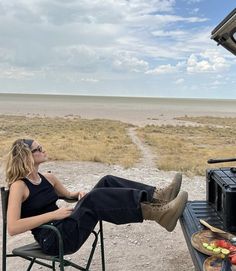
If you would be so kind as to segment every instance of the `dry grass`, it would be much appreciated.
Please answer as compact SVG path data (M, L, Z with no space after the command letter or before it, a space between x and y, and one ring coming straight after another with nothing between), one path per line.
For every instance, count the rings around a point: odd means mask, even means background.
M129 125L118 121L104 120L99 119L91 120L86 120L78 118L50 118L34 117L12 116L0 116L0 156L5 155L13 141L18 138L28 137L37 139L45 148L50 156L50 160L93 161L112 164L119 164L125 167L131 167L139 160L140 153L127 134L127 129ZM138 134L146 143L150 145L157 157L157 168L167 171L172 170L180 171L190 175L205 175L205 169L213 166L206 163L209 158L225 158L236 157L236 118L194 117L186 117L179 118L179 119L193 122L197 124L204 124L196 127L190 126L159 126L149 125L143 128L139 128ZM215 164L213 167L226 166L231 166L235 163Z
M114 164L119 164L125 167L133 166L138 160L140 153L127 134L126 130L129 125L118 121L104 120L86 120L78 118L44 118L38 117L8 116L1 115L0 118L0 154L1 158L9 149L9 147L16 138L33 138L40 142L47 151L51 160L66 160L93 161Z
M185 117L180 119L203 124L203 126L196 127L188 126L157 126L149 125L144 128L139 128L139 136L148 144L153 148L157 156L157 168L164 170L174 170L183 172L189 175L193 174L196 175L205 175L206 168L213 167L207 163L208 158L225 158L236 157L236 119L234 118L193 117ZM224 163L213 165L215 167L232 166L232 163Z

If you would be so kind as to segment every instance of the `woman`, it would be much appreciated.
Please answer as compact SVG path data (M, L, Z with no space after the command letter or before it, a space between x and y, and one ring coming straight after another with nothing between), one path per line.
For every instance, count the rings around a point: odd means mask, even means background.
M10 235L18 234L30 230L41 247L44 252L53 255L58 254L58 243L54 232L50 230L38 228L41 224L49 223L55 225L62 234L65 254L72 253L78 250L88 237L96 225L99 220L102 220L117 224L141 222L145 219L149 220L153 220L169 231L173 231L179 218L183 212L187 199L187 192L179 192L181 184L182 178L181 174L177 174L171 184L164 189L156 189L155 187L109 175L102 178L90 192L86 194L80 191L74 192L69 192L53 174L49 173L42 175L39 171L39 165L47 160L47 155L45 151L37 141L30 139L18 139L13 144L8 156L6 167L6 180L10 190L7 217L8 215L8 231ZM58 208L56 202L59 196L80 199L74 208L70 208L66 207Z

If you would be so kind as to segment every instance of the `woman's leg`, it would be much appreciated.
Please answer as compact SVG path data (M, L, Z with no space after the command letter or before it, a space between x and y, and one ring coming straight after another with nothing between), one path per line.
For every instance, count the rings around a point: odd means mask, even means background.
M175 200L162 207L147 202L148 196L148 192L144 190L140 190L129 188L109 188L104 187L100 188L95 188L87 194L78 202L69 218L56 222L56 226L61 232L63 237L65 253L73 253L79 249L89 236L99 220L102 220L116 224L120 224L140 222L144 219L153 220L165 228L169 231L173 230L179 217L182 213L187 200L187 193L183 192L177 196ZM45 252L49 254L57 254L58 250L58 243L54 234L44 233L40 241L40 244Z
M80 246L82 245L96 225L99 220L103 220L115 224L121 224L143 222L143 219L153 220L169 231L173 231L176 225L178 219L183 212L188 197L187 192L182 192L171 202L163 206L154 204L147 202L148 196L148 192L144 190L140 190L129 188L108 188L104 187L102 188L95 188L81 199L77 204L70 217L76 221L78 225L78 233L80 237Z
M61 231L63 237L65 253L72 253L78 250L87 239L99 220L102 220L116 224L120 224L142 222L143 220L142 212L140 203L147 200L147 191L143 190L120 188L95 188L83 197L76 205L70 217L61 221L57 224L57 228ZM49 254L57 254L58 249L56 239L53 235L52 237L44 238L48 241L43 243L44 251Z
M103 187L101 188L95 188L90 192L83 197L77 204L74 209L71 216L76 219L80 218L81 210L84 210L84 213L88 213L97 221L102 220L116 224L122 224L134 222L142 222L142 216L140 203L145 201L146 203L148 200L148 192L145 190L141 190L129 188L123 188L113 187L109 188ZM87 225L87 221L85 220L79 219L81 224Z
M102 188L106 187L113 188L131 188L136 190L145 191L147 192L147 201L151 202L153 197L153 194L155 190L155 187L153 186L147 185L142 183L129 180L115 176L111 175L106 175L96 184L94 188Z

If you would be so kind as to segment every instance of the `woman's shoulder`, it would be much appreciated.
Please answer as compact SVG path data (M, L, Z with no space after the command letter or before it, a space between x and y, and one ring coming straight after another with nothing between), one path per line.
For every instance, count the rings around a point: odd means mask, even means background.
M19 188L17 189L21 188L25 188L26 186L24 180L20 179L19 179L15 181L10 185L10 189L12 189Z
M14 197L16 197L16 195L18 195L23 198L24 198L25 195L27 191L27 187L24 181L20 179L12 183L9 189L10 190L10 194L14 194L15 195Z

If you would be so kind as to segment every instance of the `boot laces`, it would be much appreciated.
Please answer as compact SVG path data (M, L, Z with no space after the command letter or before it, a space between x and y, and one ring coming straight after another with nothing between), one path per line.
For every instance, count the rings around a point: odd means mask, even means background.
M156 206L160 205L159 206L161 207L169 203L167 200L153 198L151 204L152 204Z

